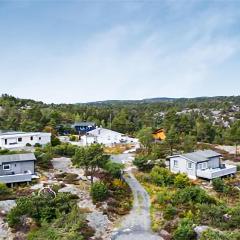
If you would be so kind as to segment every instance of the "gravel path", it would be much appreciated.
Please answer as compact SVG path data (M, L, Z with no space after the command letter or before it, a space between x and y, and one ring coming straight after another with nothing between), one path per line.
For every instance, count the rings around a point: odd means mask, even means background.
M163 238L152 233L151 228L150 212L149 211L150 205L150 201L148 193L146 191L132 174L131 170L128 170L124 178L129 185L132 190L134 197L134 202L133 207L129 215L126 216L121 223L119 229L113 232L111 240L160 240Z

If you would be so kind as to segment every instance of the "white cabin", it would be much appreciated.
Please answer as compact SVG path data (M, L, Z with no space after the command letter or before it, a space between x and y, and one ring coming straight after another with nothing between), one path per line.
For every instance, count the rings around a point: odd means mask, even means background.
M51 133L39 132L0 132L0 148L3 149L14 149L23 148L30 144L32 146L36 145L34 144L46 145L46 144L51 142Z
M198 151L190 153L172 156L168 157L169 161L169 167L171 172L178 173L184 173L188 175L190 179L202 178L210 180L219 177L228 176L235 174L238 168L234 165L225 164L221 164L221 159L222 155L214 151L210 150L205 150L203 151Z
M101 128L97 128L91 131L90 131L85 135L81 137L82 144L83 146L90 145L96 143L102 144L108 146L112 146L116 144L121 144L136 143L139 141L135 138L132 138L127 136L123 134L109 129Z

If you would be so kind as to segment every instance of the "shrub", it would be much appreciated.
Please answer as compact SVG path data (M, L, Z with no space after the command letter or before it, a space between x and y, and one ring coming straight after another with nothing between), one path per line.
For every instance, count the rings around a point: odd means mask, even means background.
M214 178L212 182L213 188L214 190L218 192L224 192L225 188L225 184L223 179L219 178L215 178L215 180Z
M157 203L161 205L168 203L170 203L171 202L172 194L171 192L165 189L163 190L159 192L158 192L156 196L157 196Z
M173 206L170 204L169 204L164 208L163 213L163 217L167 220L172 220L177 213L177 209Z
M179 225L175 231L173 235L173 239L176 240L191 240L196 239L196 234L193 229L193 221L186 218L184 219L182 219Z
M191 186L183 189L179 189L175 194L173 197L173 202L176 204L195 203L206 203L210 204L212 203L216 203L216 200L212 197L206 193L206 191L197 186Z
M96 182L91 186L91 190L90 193L94 202L103 201L106 199L107 199L108 195L108 189L106 185L104 183L100 182Z
M35 143L34 147L36 147L40 148L42 145L38 143Z
M32 145L29 143L26 144L27 147L31 147Z
M60 139L54 136L51 136L51 144L52 146L56 146L61 144L61 141L59 140Z
M0 196L3 195L11 194L12 190L11 192L11 189L10 189L6 186L7 185L1 182L0 183Z
M238 232L233 233L225 232L221 232L210 229L209 229L205 231L204 231L201 236L200 240L239 240L240 238L240 233Z
M185 174L177 174L174 180L174 185L178 188L184 188L188 186L190 186L190 181L187 175Z
M159 167L160 166L155 166L152 170L150 174L150 178L153 183L159 186L168 186L172 184L173 184L174 179L174 175L167 169Z
M201 221L201 224L207 225L211 225L217 227L222 227L225 223L224 219L224 215L228 212L228 208L224 205L222 204L218 205L210 204L198 204L197 207L199 210L200 217Z
M69 138L70 141L77 141L78 139L78 137L74 135L71 135Z
M44 169L48 169L51 165L51 159L53 158L52 154L48 153L44 153L37 151L36 150L35 154L37 161L37 165Z
M120 178L121 176L122 170L124 167L124 165L122 164L117 163L109 161L108 161L106 165L105 164L104 169L114 178Z
M240 165L238 163L237 168L238 173L240 170Z
M152 169L154 165L152 161L150 161L147 155L138 155L138 157L137 155L133 161L133 164L141 171L148 171Z

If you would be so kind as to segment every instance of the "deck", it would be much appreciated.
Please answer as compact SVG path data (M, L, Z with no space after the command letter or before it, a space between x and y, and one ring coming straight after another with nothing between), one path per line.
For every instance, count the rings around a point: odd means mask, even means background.
M25 182L30 182L32 179L32 174L30 173L24 173L20 174L8 175L0 176L0 182L6 183L10 183Z
M229 175L235 174L237 170L237 167L233 165L229 165L225 164L225 168L221 168L207 169L203 170L199 169L197 169L197 177L199 177L207 179L212 179Z

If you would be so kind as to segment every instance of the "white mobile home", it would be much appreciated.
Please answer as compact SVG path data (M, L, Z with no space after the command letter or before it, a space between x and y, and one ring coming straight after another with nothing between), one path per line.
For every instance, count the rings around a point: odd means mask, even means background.
M51 133L37 132L0 132L0 148L5 149L13 149L24 148L25 146L30 144L30 145L34 146L36 144L45 145L51 141Z
M237 170L235 165L221 164L221 154L211 150L205 150L203 151L198 151L190 153L178 155L171 156L167 159L169 159L169 167L171 172L178 173L183 173L187 174L190 178L195 179L198 177L210 180L216 178L235 174Z

